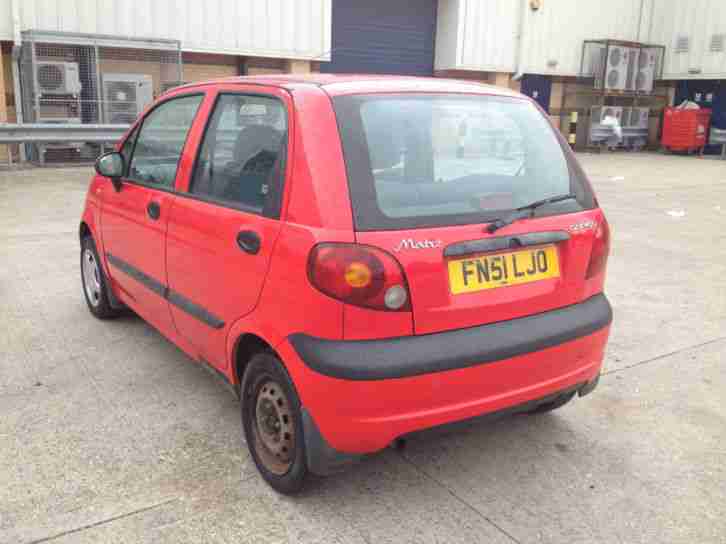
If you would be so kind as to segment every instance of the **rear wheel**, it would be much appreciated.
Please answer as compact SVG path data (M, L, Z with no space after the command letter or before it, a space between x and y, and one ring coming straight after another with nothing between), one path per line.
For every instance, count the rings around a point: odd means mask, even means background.
M292 383L278 358L270 353L264 352L254 356L247 367L244 376L241 389L242 422L249 451L261 475L274 489L283 494L292 494L298 492L302 487L308 472L306 460L300 408L300 403Z
M107 319L117 317L120 311L112 307L109 300L107 290L107 280L104 274L92 236L86 236L81 243L81 256L80 261L83 292L89 309L94 316L100 319Z
M545 402L526 412L529 414L537 414L546 413L557 409L563 406L572 400L577 392L570 392L559 396L554 399L550 401Z

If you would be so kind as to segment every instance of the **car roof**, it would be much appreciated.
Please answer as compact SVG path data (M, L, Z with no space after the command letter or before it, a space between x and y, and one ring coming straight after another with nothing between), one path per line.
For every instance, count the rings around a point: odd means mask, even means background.
M329 94L335 95L381 92L401 92L462 93L484 94L498 96L523 97L520 93L510 89L472 81L441 78L366 74L333 74L312 73L308 74L287 74L232 77L192 83L175 89L205 85L222 85L239 84L272 86L292 90L313 86L321 88Z

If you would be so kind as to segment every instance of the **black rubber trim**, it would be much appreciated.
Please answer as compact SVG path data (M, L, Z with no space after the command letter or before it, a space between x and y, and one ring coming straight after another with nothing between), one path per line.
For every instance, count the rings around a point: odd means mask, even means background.
M446 247L444 251L444 257L455 257L478 253L482 253L522 247L561 242L570 239L569 233L562 231L549 231L547 232L535 232L517 235L489 238L478 240L454 243Z
M307 468L313 473L320 476L326 476L340 472L350 465L356 463L365 456L361 454L353 454L340 452L336 450L325 440L311 416L303 405L301 411Z
M110 253L106 253L108 262L158 295L188 314L209 326L215 329L219 329L225 326L225 322L201 306L193 302L182 295L170 289L162 283L148 275L132 265L115 256Z
M469 328L418 336L411 336L380 340L342 341L321 339L302 334L291 335L288 340L306 365L314 371L335 378L350 380L378 380L408 377L469 367L498 361L552 347L594 333L612 322L612 309L605 296L600 293L581 303L543 313L522 318Z
M204 307L200 306L186 298L182 295L170 289L169 288L167 295L169 302L185 312L211 327L215 329L219 329L223 327L225 323L220 319L206 310Z
M150 290L163 298L166 298L166 292L167 288L164 284L149 276L140 270L119 258L107 252L106 256L109 263L123 272L128 276L142 284Z

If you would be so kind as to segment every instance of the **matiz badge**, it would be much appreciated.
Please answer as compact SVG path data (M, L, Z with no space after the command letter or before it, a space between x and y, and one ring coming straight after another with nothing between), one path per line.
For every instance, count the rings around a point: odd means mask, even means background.
M405 249L430 249L437 248L442 246L442 240L423 240L417 241L411 238L407 239L402 239L399 243L394 249L395 252L399 252Z

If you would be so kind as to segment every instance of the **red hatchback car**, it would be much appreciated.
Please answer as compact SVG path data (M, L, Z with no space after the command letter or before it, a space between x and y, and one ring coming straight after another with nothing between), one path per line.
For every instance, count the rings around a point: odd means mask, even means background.
M99 318L110 318L128 306L193 358L214 368L239 390L245 439L262 476L278 491L289 493L299 490L307 473L328 474L411 433L484 414L549 411L593 390L597 384L613 312L603 292L610 230L587 179L562 137L531 99L506 89L450 80L368 76L313 75L236 78L184 86L164 95L136 121L115 151L99 157L80 226L82 285L90 311Z

